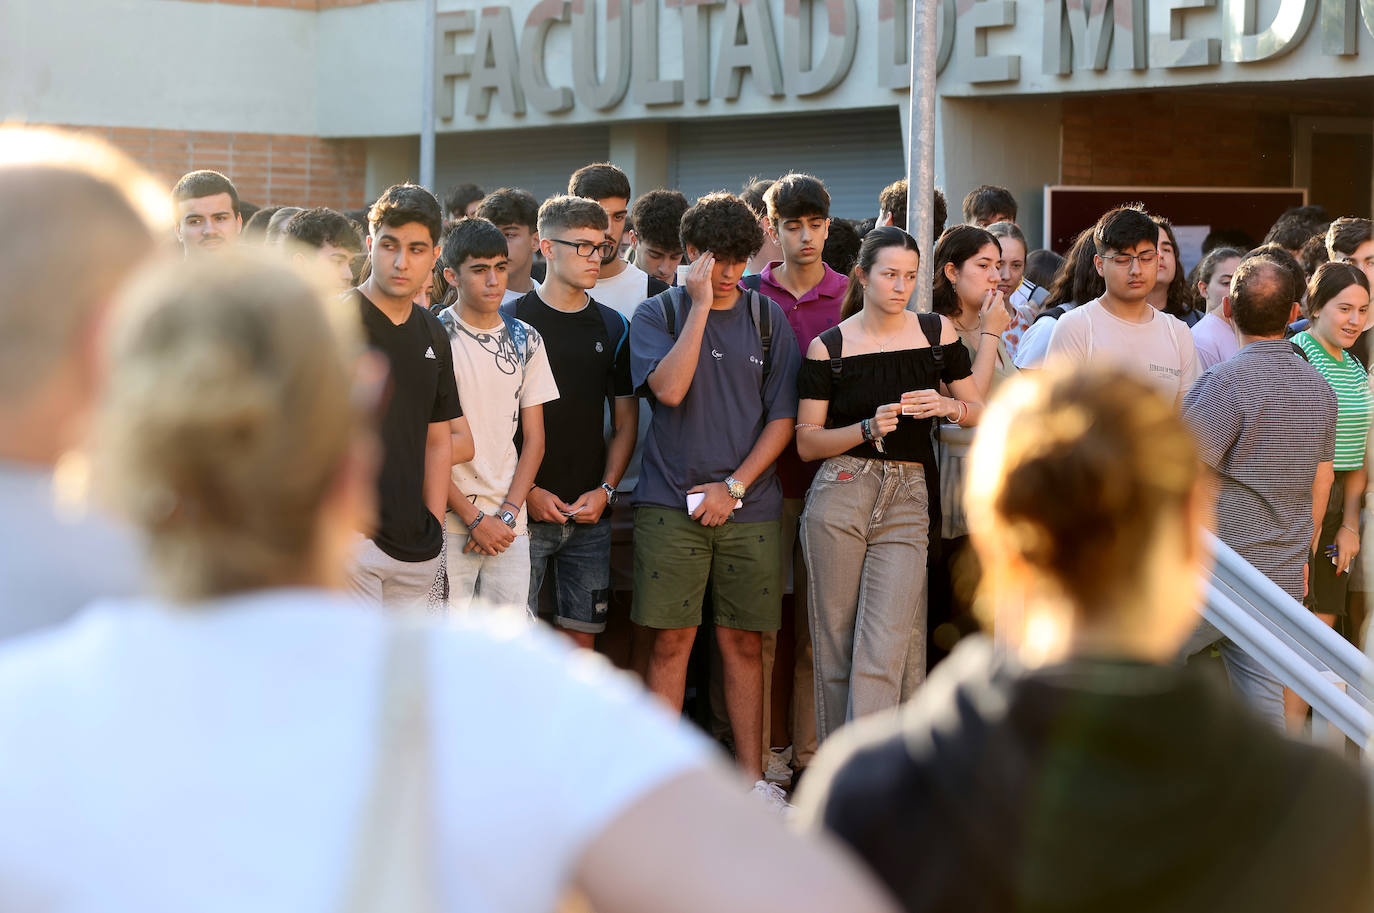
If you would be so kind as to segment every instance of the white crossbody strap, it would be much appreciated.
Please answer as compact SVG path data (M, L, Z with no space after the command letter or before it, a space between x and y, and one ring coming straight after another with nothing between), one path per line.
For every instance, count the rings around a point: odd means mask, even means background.
M424 625L400 619L389 631L381 675L382 691L376 729L376 755L343 903L339 907L348 913L437 913L441 909L435 852L431 724L429 710L428 631Z

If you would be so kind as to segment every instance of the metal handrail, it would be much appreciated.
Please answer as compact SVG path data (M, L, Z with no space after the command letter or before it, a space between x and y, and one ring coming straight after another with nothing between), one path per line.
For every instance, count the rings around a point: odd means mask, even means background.
M1215 560L1201 614L1221 632L1258 661L1312 706L1314 714L1332 723L1359 746L1368 746L1374 733L1374 663L1216 537L1207 536Z

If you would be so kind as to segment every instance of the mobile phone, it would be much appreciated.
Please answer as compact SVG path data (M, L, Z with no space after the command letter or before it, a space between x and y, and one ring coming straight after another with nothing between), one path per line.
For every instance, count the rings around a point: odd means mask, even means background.
M686 495L686 509L689 514L693 514L705 498L705 493L700 492L690 493ZM737 499L735 503L735 509L739 509L743 506L742 501Z

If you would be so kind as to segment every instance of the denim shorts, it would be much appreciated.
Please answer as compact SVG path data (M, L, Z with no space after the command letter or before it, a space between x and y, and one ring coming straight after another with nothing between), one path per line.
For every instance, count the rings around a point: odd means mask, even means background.
M540 592L547 572L554 588L552 601L556 608L555 625L568 630L593 634L602 632L606 625L610 580L611 523L604 515L596 524L529 522L530 572L529 604L531 613L537 616Z

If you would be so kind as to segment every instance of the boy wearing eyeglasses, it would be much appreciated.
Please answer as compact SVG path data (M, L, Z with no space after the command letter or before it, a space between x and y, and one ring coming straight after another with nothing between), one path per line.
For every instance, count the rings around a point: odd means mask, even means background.
M452 467L446 526L446 564L450 606L463 609L476 597L497 606L525 606L528 600L530 559L525 502L545 451L543 404L559 398L542 335L528 324L500 312L509 268L508 242L500 229L484 219L461 219L446 235L441 256L445 278L456 293L456 302L443 310L439 317L449 337L459 397L472 432L475 454L471 460ZM518 454L515 439L518 431L523 439Z
M573 196L554 196L543 203L538 212L539 245L548 265L543 285L502 309L506 314L531 325L545 340L547 357L561 396L544 410L545 456L528 496L530 557L529 608L536 615L546 578L556 626L582 647L592 648L596 635L605 629L609 602L611 545L610 508L636 442L639 408L630 374L628 321L614 309L597 302L589 292L596 284L603 255L614 243L605 237L609 218L595 201ZM602 432L609 402L612 430L608 438Z
M1147 299L1158 278L1158 228L1149 215L1136 207L1121 207L1104 214L1094 227L1095 265L1105 284L1104 294L1064 315L1057 323L1049 344L1047 361L1060 360L1083 364L1106 362L1131 367L1177 402L1188 391L1199 374L1191 331L1182 321L1152 307Z

